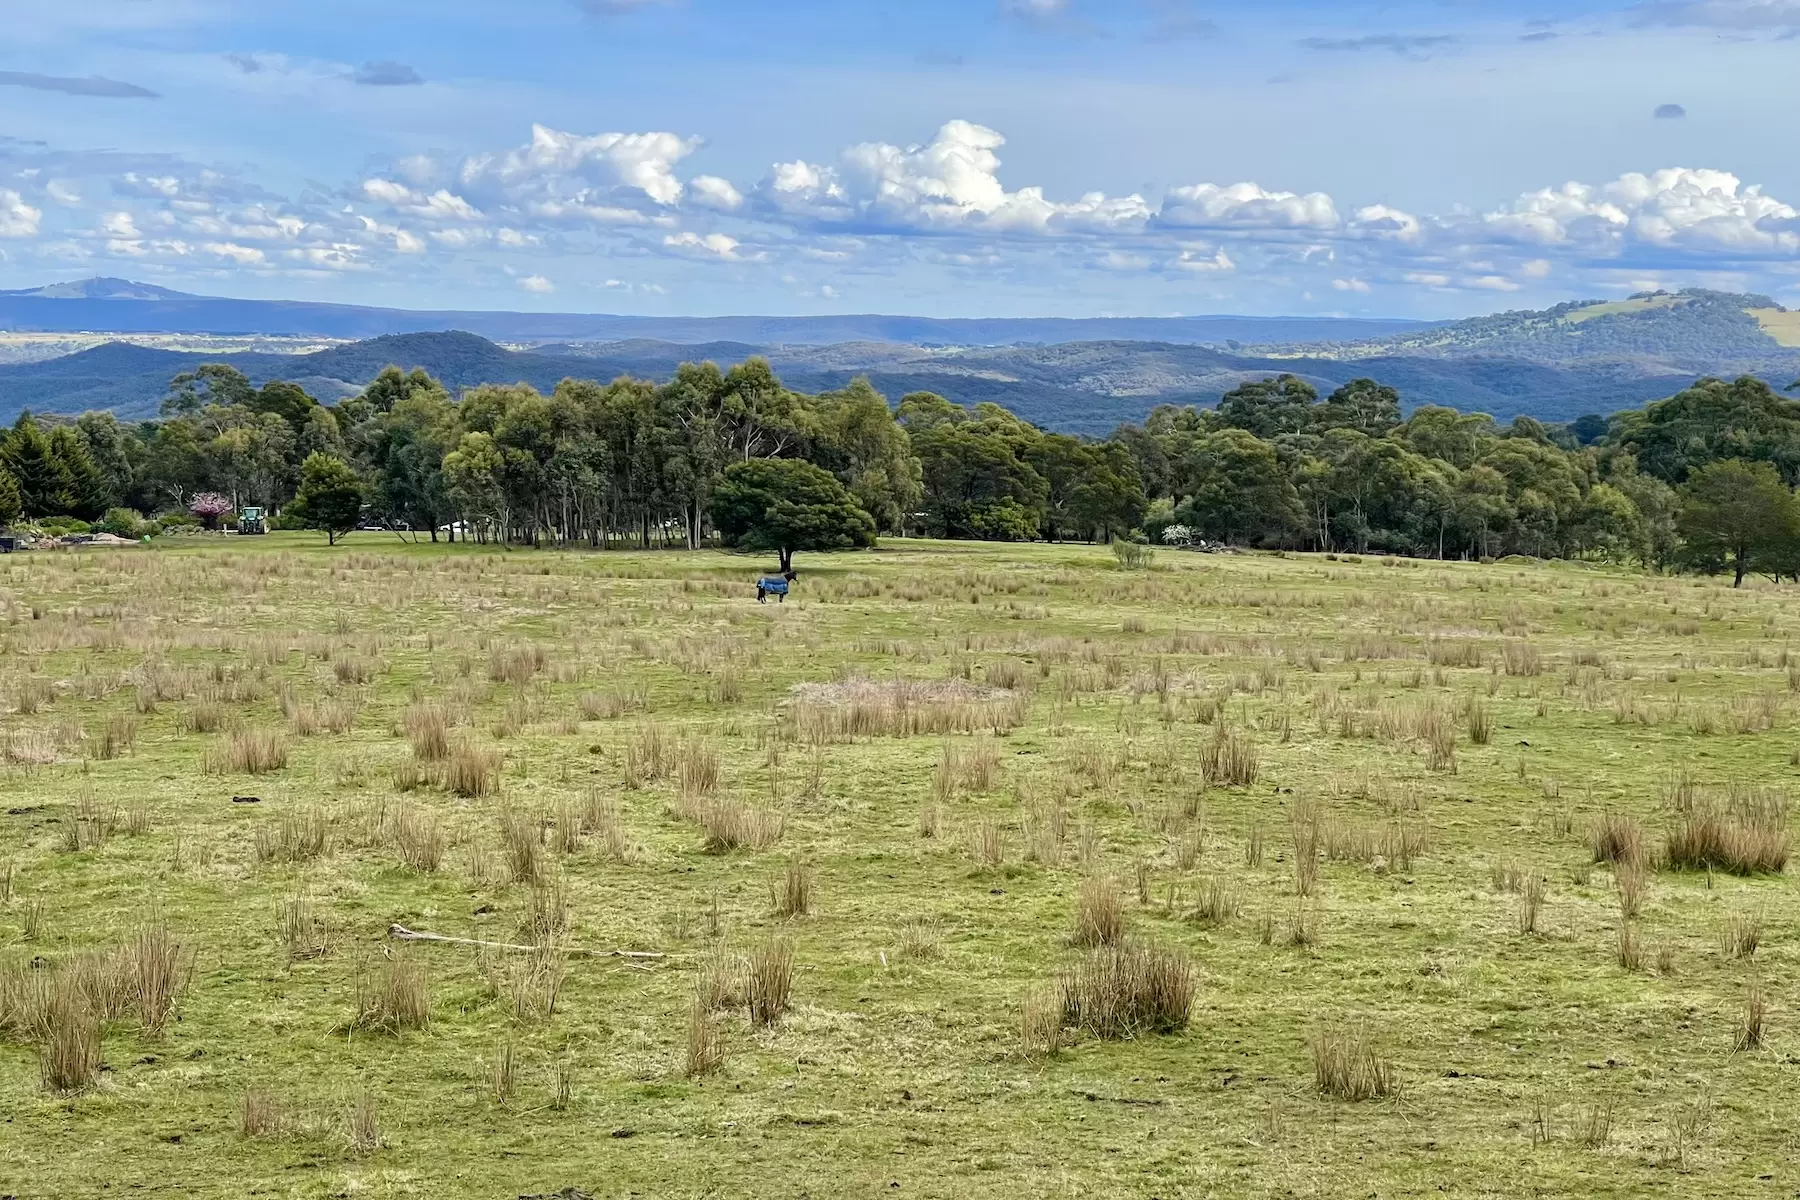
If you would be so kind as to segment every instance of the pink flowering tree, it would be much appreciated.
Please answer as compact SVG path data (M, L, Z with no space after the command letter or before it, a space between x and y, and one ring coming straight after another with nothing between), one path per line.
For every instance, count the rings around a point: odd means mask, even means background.
M232 505L228 498L216 492L202 492L193 496L189 505L190 512L199 519L207 530L217 529L218 518L231 511Z

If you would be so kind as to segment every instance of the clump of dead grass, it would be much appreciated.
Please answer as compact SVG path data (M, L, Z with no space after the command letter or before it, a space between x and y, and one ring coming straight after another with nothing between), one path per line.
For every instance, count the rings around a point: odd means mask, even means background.
M1093 951L1081 964L1062 974L1060 988L1063 1025L1105 1039L1129 1038L1150 1033L1172 1033L1188 1026L1196 982L1193 966L1184 951L1143 944L1120 944Z
M1398 1073L1391 1062L1379 1054L1367 1030L1357 1026L1345 1027L1322 1026L1313 1033L1310 1044L1314 1067L1315 1089L1323 1096L1352 1101L1364 1101L1382 1099L1396 1094L1399 1088Z

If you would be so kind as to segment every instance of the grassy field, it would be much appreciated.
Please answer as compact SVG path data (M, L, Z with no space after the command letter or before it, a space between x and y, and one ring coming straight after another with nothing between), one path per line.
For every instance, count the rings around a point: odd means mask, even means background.
M1783 865L1800 666L1793 592L1548 565L1161 554L1149 571L1124 572L1101 547L890 543L873 555L805 556L789 603L757 606L749 582L762 564L725 555L539 553L277 536L146 549L31 553L0 562L0 1192L7 1195L360 1196L995 1196L1793 1195L1800 1184L1792 1103L1799 1040L1793 887ZM391 926L531 949L396 941Z

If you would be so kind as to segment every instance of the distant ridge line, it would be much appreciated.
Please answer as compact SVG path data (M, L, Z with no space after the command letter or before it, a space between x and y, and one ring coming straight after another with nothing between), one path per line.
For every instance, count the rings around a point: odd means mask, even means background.
M1265 345L1363 340L1430 328L1437 323L1391 319L1232 316L1067 318L1063 317L931 318L898 315L657 317L601 314L407 310L343 304L199 296L126 280L98 278L0 293L0 328L13 332L302 336L360 340L384 335L463 330L495 340L517 342L654 340L668 342L741 342L753 344L823 345L867 341L928 345L1002 345L1117 340L1199 345Z

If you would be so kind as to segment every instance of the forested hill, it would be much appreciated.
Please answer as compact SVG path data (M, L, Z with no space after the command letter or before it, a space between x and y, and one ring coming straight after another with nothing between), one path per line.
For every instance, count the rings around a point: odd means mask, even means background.
M960 403L997 402L1045 428L1100 435L1165 403L1209 405L1242 382L1291 371L1326 392L1356 377L1372 376L1399 389L1407 409L1431 403L1508 418L1522 414L1554 422L1633 406L1677 391L1702 372L1643 373L1606 364L1557 366L1499 357L1454 358L1420 355L1329 358L1271 358L1178 344L1129 342L951 349L872 343L824 347L762 346L732 341L695 345L643 340L513 351L468 333L392 335L303 355L187 353L116 343L46 361L0 366L0 419L10 422L21 410L67 413L106 409L132 419L156 414L171 377L207 361L228 361L258 383L285 378L328 402L359 392L385 365L424 369L454 390L487 383L525 382L547 391L565 377L609 380L623 374L666 379L680 362L710 359L727 365L763 352L791 387L813 392L835 388L863 374L892 399L916 391L934 391Z
M1800 360L1800 312L1788 312L1767 296L1697 290L1643 293L1621 301L1578 301L1539 311L1506 312L1350 344L1289 347L1295 356L1352 359L1421 356L1440 358L1500 357L1558 366L1605 364L1642 375L1677 374L1795 373Z

